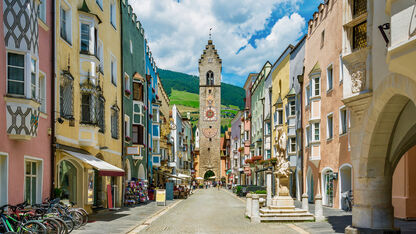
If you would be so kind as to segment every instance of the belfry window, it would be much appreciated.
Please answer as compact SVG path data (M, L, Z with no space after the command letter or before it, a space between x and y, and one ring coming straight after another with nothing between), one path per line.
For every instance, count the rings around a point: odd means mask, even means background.
M208 71L206 75L207 83L207 85L211 86L214 85L214 73L212 71Z

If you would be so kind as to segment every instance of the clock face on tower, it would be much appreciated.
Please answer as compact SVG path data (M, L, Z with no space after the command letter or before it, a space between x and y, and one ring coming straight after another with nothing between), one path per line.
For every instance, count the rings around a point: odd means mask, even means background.
M209 109L206 109L205 114L205 120L209 121L213 121L216 120L216 114L215 109L211 108L207 108Z

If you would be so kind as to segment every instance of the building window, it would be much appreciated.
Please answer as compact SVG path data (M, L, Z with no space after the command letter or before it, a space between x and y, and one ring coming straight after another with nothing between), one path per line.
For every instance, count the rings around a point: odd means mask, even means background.
M60 35L62 39L63 39L70 44L72 43L72 36L71 38L72 32L72 13L71 9L61 2L63 4L61 4L64 8L61 7L60 12Z
M144 145L144 127L141 125L132 125L132 140L133 144L137 144Z
M81 46L80 46L82 54L83 53L87 53L87 55L90 51L90 43L91 39L90 30L90 26L89 24L81 23L81 27L80 38Z
M125 137L130 137L130 117L127 115L125 115L124 118L124 123Z
M320 47L322 48L324 45L325 35L325 31L324 29L321 33L321 38Z
M104 74L104 57L103 46L103 42L97 38L96 40L97 42L97 57L99 61L99 65L98 69L101 74Z
M247 141L249 140L249 131L245 131L244 134L244 140Z
M9 94L13 94L24 95L25 91L24 92L25 86L25 58L23 54L8 53L7 60L7 81L8 87L7 89Z
M343 79L343 65L342 54L340 54L339 59L340 68L339 69L339 78L340 84L342 83Z
M60 90L60 116L68 119L73 117L73 79L67 75L63 75L62 77L61 75Z
M138 102L134 102L133 105L133 123L135 124L139 124L143 125L145 124L144 117L144 105L142 103Z
M207 85L210 86L214 85L214 73L212 71L208 71L206 75Z
M38 11L39 17L45 24L46 22L46 1L48 0L41 0L39 6Z
M152 142L152 153L157 154L159 153L159 140L157 139L153 139Z
M313 127L314 141L319 141L320 139L320 123L315 123L314 122Z
M314 82L313 89L313 96L320 96L320 77L317 77L313 78L313 84Z
M142 101L143 103L143 84L138 82L133 82L133 100L138 101Z
M354 18L363 14L367 12L367 0L353 0L353 16Z
M25 201L29 203L29 204L33 204L37 203L38 199L38 195L41 191L39 180L40 179L40 175L38 162L34 161L25 160Z
M41 112L46 113L46 78L44 73L39 73L39 89L38 94L39 92L40 110Z
M111 134L112 138L117 139L118 139L119 135L118 125L119 117L119 111L117 107L113 106L111 112Z
M366 39L367 33L367 26L366 21L365 21L353 27L353 50L356 50L367 47L367 37Z
M332 90L333 88L333 68L332 63L327 69L327 91Z
M311 141L311 127L308 125L305 130L306 142L306 146L309 146Z
M37 67L36 60L32 59L31 60L31 95L32 99L37 99L36 90L37 92Z
M290 110L290 114L291 116L295 116L296 114L296 109L295 100L291 100L293 101L290 101L289 106Z
M328 116L327 119L327 139L332 139L333 137L333 116L332 114Z
M113 56L112 55L111 62L111 80L114 85L117 86L117 63Z
M95 100L94 96L89 93L83 93L81 99L81 123L86 124L95 124Z
M112 26L116 29L116 3L113 1L111 1L110 6L110 21Z
M340 134L344 134L347 133L347 112L346 108L344 108L340 110Z
M97 114L97 123L98 121L99 132L100 132L104 133L105 129L105 102L104 97L100 97L98 98L98 102L97 109L98 107Z
M131 89L130 88L130 79L127 73L125 73L124 76L124 84L125 92L127 92L126 94L128 93L129 94Z
M282 109L278 109L277 111L278 113L278 125L282 125L283 123L283 110Z
M103 0L96 0L97 5L99 6L102 11L103 9Z
M290 139L289 137L290 151L291 153L295 153L296 151L296 139L295 137L291 137Z
M158 108L154 106L152 109L152 116L153 122L159 122L159 110Z

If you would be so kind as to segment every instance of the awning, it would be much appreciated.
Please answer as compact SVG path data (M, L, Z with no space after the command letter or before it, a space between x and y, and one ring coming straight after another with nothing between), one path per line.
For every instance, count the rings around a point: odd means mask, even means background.
M179 173L177 176L181 178L191 178L191 176L187 176L189 175Z
M196 177L197 180L203 180L203 178L201 177Z
M99 175L102 176L124 176L124 170L119 168L104 161L98 158L91 155L84 154L66 150L62 150L66 153L80 160L85 163L89 164L90 165L99 171Z
M226 175L230 174L231 173L231 169L229 169L226 173Z

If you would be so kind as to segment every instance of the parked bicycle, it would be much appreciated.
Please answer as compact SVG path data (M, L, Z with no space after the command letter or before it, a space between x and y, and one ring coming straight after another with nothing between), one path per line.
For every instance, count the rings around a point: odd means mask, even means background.
M343 209L346 211L352 211L353 199L353 195L352 190L348 190L350 191L347 191L343 193L342 192Z

